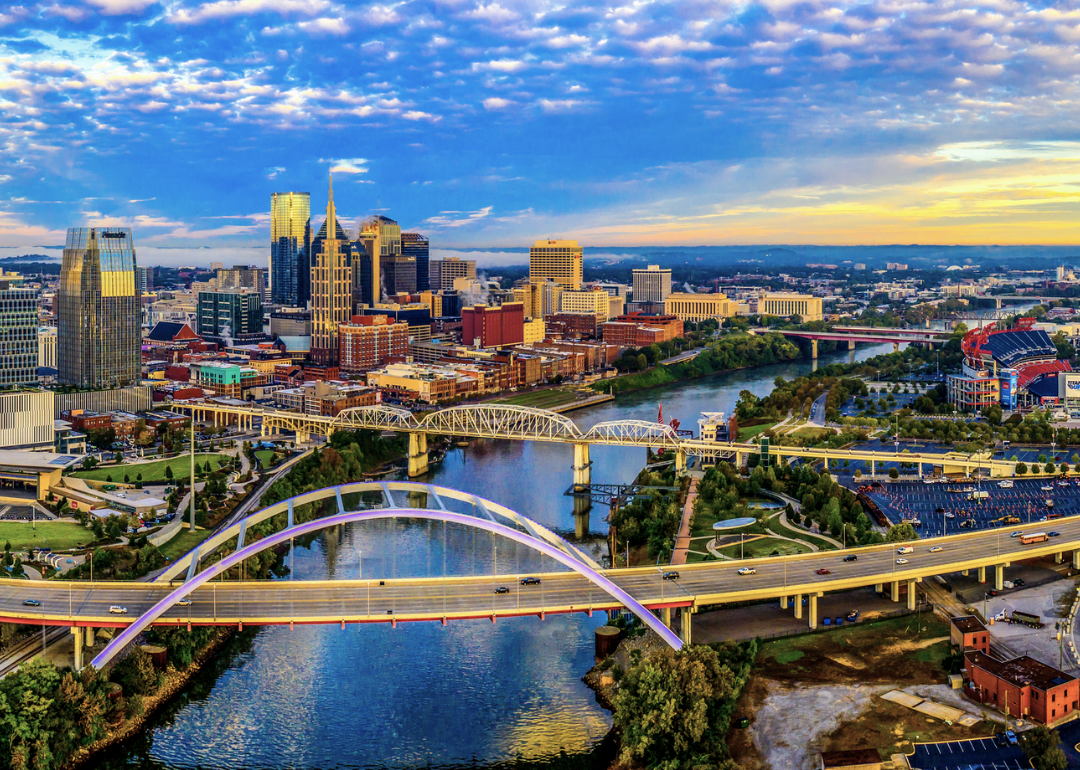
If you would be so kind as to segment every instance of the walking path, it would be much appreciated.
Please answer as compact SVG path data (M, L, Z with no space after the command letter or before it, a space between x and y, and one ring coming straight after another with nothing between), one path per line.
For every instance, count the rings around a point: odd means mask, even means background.
M691 523L694 504L697 498L697 485L702 474L691 472L690 484L684 506L681 520L670 562L673 565L681 565L686 563L690 542Z
M836 548L841 549L844 547L842 542L835 539L828 535L818 532L812 532L807 530L806 534L819 538L833 544ZM794 531L799 532L801 527L788 521L786 511L782 511L779 513L781 524L788 527ZM814 547L815 551L820 549ZM807 541L806 545L811 545Z

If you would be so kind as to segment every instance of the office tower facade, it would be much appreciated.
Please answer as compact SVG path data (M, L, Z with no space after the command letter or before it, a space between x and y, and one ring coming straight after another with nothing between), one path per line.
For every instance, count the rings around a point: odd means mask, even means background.
M402 256L412 257L416 264L416 291L427 291L432 289L429 276L430 246L429 239L419 233L403 232L401 236L401 252Z
M550 279L565 289L579 290L583 280L583 251L576 240L539 240L530 249L530 280Z
M454 257L441 260L430 260L429 265L430 286L432 291L452 291L454 287L454 281L458 278L467 278L474 281L476 277L476 262L472 260L464 260Z
M326 219L311 244L311 323L312 327L311 358L320 365L335 365L338 359L338 327L350 321L353 302L353 258L352 247L336 216L331 175Z
M259 292L266 300L267 280L267 271L263 268L252 266L235 265L230 268L221 268L216 271L216 285L219 290L244 289L249 289Z
M381 262L382 279L386 295L391 296L401 293L414 294L417 290L417 264L415 258L403 255L385 258Z
M38 353L37 366L55 369L57 368L57 329L54 327L39 327L37 335L37 349Z
M536 281L526 280L513 287L512 292L514 301L523 303L525 316L529 318L542 318L559 312L561 295L563 291L562 287L550 280L545 279Z
M660 269L658 265L648 265L647 269L636 269L632 270L633 280L633 292L632 299L635 304L648 303L663 303L671 292L671 269Z
M478 348L497 347L505 345L523 344L524 338L524 310L521 302L510 302L497 307L478 305L462 308L462 341L464 345Z
M148 267L136 266L136 281L137 289L140 295L151 292L154 286L154 282L153 267Z
M310 194L305 192L283 192L271 194L271 298L273 303L293 307L301 307L310 300L310 250L311 238L310 215Z
M57 297L58 319L58 379L61 384L85 388L110 388L135 383L140 376L140 303L135 280L136 256L129 228L70 228L67 233Z
M0 389L37 384L38 348L38 290L24 287L22 276L16 273L5 273L0 269Z
M372 307L381 300L388 291L384 278L382 267L383 263L393 258L400 257L402 246L401 229L397 222L382 215L376 215L365 220L361 226L354 248L356 255L354 262L354 299L357 307L362 304Z
M226 345L251 343L265 339L263 327L262 293L253 289L242 288L214 291L200 291L198 297L198 334L205 340L220 342Z

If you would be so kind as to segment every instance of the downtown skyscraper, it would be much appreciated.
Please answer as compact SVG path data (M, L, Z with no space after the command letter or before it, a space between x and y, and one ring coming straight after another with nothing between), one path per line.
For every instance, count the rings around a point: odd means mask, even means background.
M302 307L311 299L310 262L311 229L310 220L310 194L305 192L271 193L271 298L273 303L293 307Z
M57 298L58 318L58 358L59 382L64 385L86 388L109 388L136 383L140 376L140 334L141 304L136 285L136 258L130 228L68 228Z
M311 291L311 357L317 364L332 365L338 363L339 349L339 326L350 321L353 304L353 280L352 247L346 233L336 218L331 175L326 219L311 244L310 259Z

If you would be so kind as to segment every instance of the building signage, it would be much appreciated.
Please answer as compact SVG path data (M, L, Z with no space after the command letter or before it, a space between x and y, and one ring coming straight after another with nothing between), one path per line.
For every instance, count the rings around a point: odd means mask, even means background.
M1014 410L1017 408L1018 396L1017 392L1018 388L1018 371L1014 369L1005 369L1001 371L1000 386L1000 395L1002 407L1008 410Z
M123 231L116 231L106 230L102 232L102 237L108 239L122 239L126 238L126 233Z

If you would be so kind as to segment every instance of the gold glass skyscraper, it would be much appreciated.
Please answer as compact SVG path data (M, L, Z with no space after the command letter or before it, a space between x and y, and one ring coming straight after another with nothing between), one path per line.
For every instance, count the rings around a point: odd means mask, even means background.
M579 290L583 280L583 250L575 240L538 240L530 249L530 280L550 279L565 289Z
M310 194L305 192L284 192L271 194L271 294L273 303L293 307L302 307L310 298Z
M64 252L57 300L58 310L58 378L61 384L87 388L110 388L135 383L140 377L140 299L137 292L135 255L130 228L69 228Z
M352 308L352 255L351 244L336 217L331 175L326 219L311 244L311 357L317 364L330 365L338 363L339 341L338 327L350 320Z
M365 304L372 306L381 301L386 288L381 269L382 263L392 258L400 257L402 252L401 228L397 222L382 215L377 215L364 221L355 245L354 274L354 283L357 304Z

